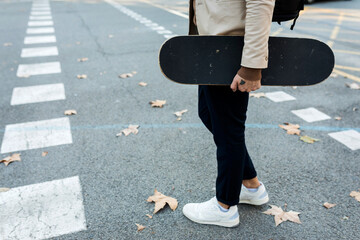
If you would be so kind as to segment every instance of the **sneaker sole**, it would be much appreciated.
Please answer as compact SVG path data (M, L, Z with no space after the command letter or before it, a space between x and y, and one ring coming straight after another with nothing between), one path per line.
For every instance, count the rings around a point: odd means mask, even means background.
M241 200L240 199L239 204L244 204L255 205L257 206L265 204L269 202L269 198L267 195L265 198L258 200Z
M189 219L194 222L201 224L215 225L219 226L226 227L230 228L238 226L240 222L238 217L235 221L229 222L214 222L200 221L189 216L183 212L184 215Z

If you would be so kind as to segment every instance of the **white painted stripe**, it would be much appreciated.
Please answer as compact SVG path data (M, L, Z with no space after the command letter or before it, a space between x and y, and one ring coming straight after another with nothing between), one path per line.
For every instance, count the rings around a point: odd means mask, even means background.
M31 12L32 17L33 16L46 15L51 15L51 12L50 11L42 12L36 12L35 11Z
M265 94L267 98L274 102L282 102L287 101L296 100L296 98L282 91L278 91L274 92L270 92Z
M49 3L34 3L33 2L32 7L50 7Z
M50 33L54 33L55 31L53 27L41 27L39 28L28 28L26 32L28 34L39 34Z
M29 21L28 24L28 26L51 26L53 25L53 21Z
M26 77L34 75L53 74L57 73L61 73L61 67L59 62L48 62L48 63L28 64L20 64L17 71L17 76L20 77Z
M48 43L52 43L56 42L56 37L53 35L49 35L45 36L39 36L29 37L25 37L24 42L24 44L31 44Z
M53 56L57 56L58 54L58 48L54 46L52 47L48 47L30 48L26 48L22 49L21 56L23 58L32 57L36 57Z
M103 0L106 2L111 5L115 8L119 10L121 12L125 14L144 25L149 28L155 31L159 34L166 38L170 38L176 36L178 36L171 31L166 29L158 24L153 22L150 20L131 10L112 0Z
M312 122L324 120L331 119L330 116L329 116L322 112L312 107L304 109L296 110L291 111L291 112L304 120L308 122Z
M360 133L354 130L348 130L344 131L332 133L329 133L329 136L333 138L346 146L352 150L359 150L360 148Z
M42 148L72 143L72 138L69 119L66 117L64 118L53 119L47 120L7 125L5 131L1 148L1 153L5 153L25 150Z
M47 12L51 11L50 7L32 7L31 11L35 11L33 12L40 11L49 11Z
M0 216L0 239L18 239L25 240L46 239L80 231L86 230L86 220L84 210L82 191L79 176L46 182L13 188L6 192L0 193L0 203L1 207Z
M51 20L52 18L52 16L30 16L29 19L32 20Z
M65 92L64 85L61 83L57 84L40 85L25 87L18 87L13 89L12 97L11 101L11 105L16 105L34 103L53 101L60 100L65 100Z

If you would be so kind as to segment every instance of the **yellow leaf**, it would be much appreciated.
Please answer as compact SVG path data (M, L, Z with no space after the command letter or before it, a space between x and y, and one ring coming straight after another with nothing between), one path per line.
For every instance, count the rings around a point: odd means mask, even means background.
M87 77L87 75L83 74L77 75L77 78L80 79L86 79Z
M301 127L297 124L293 125L295 124L287 123L283 123L286 125L279 125L280 128L282 128L287 131L287 134L292 135L300 135L301 131L299 128Z
M310 137L306 135L302 136L301 135L300 140L302 140L304 142L311 144L312 144L317 141L321 141L318 139L317 139Z
M141 231L145 229L146 227L142 225L136 223L137 229L137 231Z
M154 195L149 197L147 200L149 202L155 202L154 214L156 213L163 208L166 204L167 203L173 211L177 209L178 203L176 199L171 197L166 196L159 192L158 192L155 188Z
M287 212L283 210L281 209L283 208L274 205L270 205L271 207L272 208L262 213L269 215L273 215L274 217L275 222L276 226L277 226L283 222L287 221L291 221L296 223L301 224L301 222L298 215L301 213L292 211Z
M325 202L323 205L324 207L328 209L336 206L336 204L332 204L332 203Z
M139 86L145 87L146 85L147 87L147 83L145 82L139 82Z
M157 100L153 101L150 101L149 104L151 104L151 107L157 107L162 108L165 103L166 105L166 100Z
M77 111L75 110L67 110L63 113L66 115L76 115L77 113Z
M22 154L16 153L12 154L12 155L2 159L1 161L0 159L0 163L2 163L2 162L6 165L4 166L8 166L11 162L17 161L21 161L21 157L19 156Z

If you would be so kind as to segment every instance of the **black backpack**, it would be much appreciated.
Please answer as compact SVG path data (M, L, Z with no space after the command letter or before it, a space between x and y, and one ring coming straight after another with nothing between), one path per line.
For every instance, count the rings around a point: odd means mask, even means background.
M304 0L276 0L274 10L272 22L278 22L279 24L284 21L294 20L293 21L293 23L290 29L293 30L294 27L297 19L299 16L300 11L304 9Z

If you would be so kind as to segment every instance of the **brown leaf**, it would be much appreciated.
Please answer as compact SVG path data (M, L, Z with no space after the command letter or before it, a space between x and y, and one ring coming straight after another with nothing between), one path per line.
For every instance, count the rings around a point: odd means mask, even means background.
M149 104L151 104L151 107L157 107L162 108L165 103L166 105L166 100L157 100L153 101L150 101Z
M146 227L142 225L136 223L137 229L138 232L144 230Z
M149 214L147 214L145 215L151 219L154 218Z
M2 162L6 165L4 166L8 166L11 162L17 161L21 161L21 157L19 156L22 154L16 153L12 154L12 155L2 159L1 161L0 159L0 163L2 163Z
M88 61L88 58L80 58L76 60L79 62L83 62Z
M265 97L266 97L266 94L262 92L257 92L259 93L250 93L249 96L252 97L258 98Z
M322 205L326 208L329 209L336 206L336 204L334 204L326 202Z
M83 74L77 75L77 78L80 79L86 79L87 77L87 75Z
M134 76L134 74L132 73L123 73L125 74L121 74L120 73L119 78L129 78Z
M67 110L63 113L66 115L76 115L77 113L77 111L75 110Z
M122 136L124 134L126 136L127 136L132 133L136 135L138 132L139 125L129 125L128 128L124 129L115 136Z
M342 120L343 119L339 116L335 117L334 119L338 121Z
M48 155L48 153L49 152L45 151L43 152L42 153L42 157L44 157Z
M167 203L173 211L177 209L178 203L176 199L171 197L166 196L159 192L155 189L154 194L154 195L149 197L147 200L147 202L155 202L154 214L156 213L163 208L166 204Z
M310 137L306 135L303 136L302 137L301 135L300 140L307 143L312 144L315 142L319 141L321 140Z
M13 44L10 42L6 42L8 43L4 43L3 46L8 47L8 46L12 46Z
M0 192L6 192L10 190L10 188L0 188Z
M352 191L350 194L350 196L355 198L359 203L360 201L360 189L357 193L357 191Z
M280 223L287 221L291 221L296 223L301 224L301 222L298 215L300 214L300 212L288 211L290 212L283 211L281 207L278 207L274 205L270 205L272 208L262 213L269 215L273 215L274 217L275 223L277 227Z
M283 123L286 125L279 125L280 128L282 128L287 131L287 134L293 135L297 134L295 135L300 135L301 131L300 129L299 131L300 126L297 124L293 125L295 124L287 123Z
M346 86L350 88L351 89L360 90L360 85L356 83L349 83L351 84L347 83L346 82Z
M145 82L139 82L139 86L145 87L146 85L147 87L147 83Z
M185 113L189 110L185 109L184 110L178 111L174 113L179 119L184 113Z

